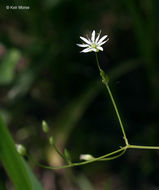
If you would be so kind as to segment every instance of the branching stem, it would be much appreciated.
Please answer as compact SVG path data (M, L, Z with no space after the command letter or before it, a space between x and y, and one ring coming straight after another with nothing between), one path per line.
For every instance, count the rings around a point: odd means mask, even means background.
M75 163L71 163L67 165L59 166L56 167L48 166L38 163L34 160L31 158L32 161L40 167L47 169L55 170L58 169L62 169L69 168L77 166L79 166L91 163L98 161L109 161L117 158L121 156L125 153L127 149L146 149L150 150L151 149L155 149L159 150L159 147L155 146L148 146L132 145L127 145L123 147L121 147L121 148L117 150L102 156L95 158L92 159L87 161L79 162ZM30 158L30 157L28 154L27 156Z
M118 119L120 125L121 131L122 131L125 143L125 146L120 148L121 149L116 150L112 152L99 157L90 159L90 160L74 163L70 163L67 165L65 165L57 167L46 166L39 163L38 163L31 158L31 160L39 166L48 169L60 169L69 168L71 167L84 165L90 163L92 163L98 161L106 161L115 159L121 156L125 153L127 149L138 149L159 150L159 146L145 146L135 145L131 145L128 143L128 139L127 139L125 131L121 118L116 104L111 91L108 82L109 84L109 79L108 77L100 67L100 66L98 58L97 53L95 53L96 57L96 60L98 68L100 72L100 75L102 79L102 81L106 87L110 97L112 103ZM64 155L60 152L56 146L55 142L53 145L58 154L65 160L65 159Z

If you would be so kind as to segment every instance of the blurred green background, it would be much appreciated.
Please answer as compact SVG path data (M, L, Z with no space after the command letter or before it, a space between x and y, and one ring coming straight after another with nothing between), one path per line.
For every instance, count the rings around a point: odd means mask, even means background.
M158 64L159 58L158 54L159 36L159 0L151 0L73 0L34 0L30 1L26 0L7 1L1 0L0 9L0 113L5 120L16 143L23 143L32 157L42 163L53 165L63 164L53 150L49 148L47 139L41 130L41 121L46 120L50 126L52 135L54 136L59 147L68 149L74 161L79 161L79 154L87 153L98 156L111 152L124 144L120 128L107 92L101 82L93 53L83 54L79 53L81 49L75 45L81 42L79 36L91 35L92 30L102 31L102 35L108 34L109 40L104 47L104 51L98 54L102 69L109 74L111 87L121 114L130 143L144 145L159 145L159 68ZM107 162L100 162L75 168L56 171L52 171L40 168L30 163L36 174L46 190L58 189L63 190L127 190L146 190L159 188L159 151L139 150L129 150L125 155L115 160ZM0 179L6 182L7 189L12 189L10 182L2 167L0 167ZM6 10L7 5L21 5L30 6L29 10Z

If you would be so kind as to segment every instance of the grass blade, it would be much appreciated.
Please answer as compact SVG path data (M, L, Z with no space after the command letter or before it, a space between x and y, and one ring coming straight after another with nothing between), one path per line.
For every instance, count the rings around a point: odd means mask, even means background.
M3 121L1 117L0 118L0 159L6 171L14 185L16 189L17 190L42 190L42 188L41 186L27 164L23 159L17 152L15 147L14 142L10 134Z

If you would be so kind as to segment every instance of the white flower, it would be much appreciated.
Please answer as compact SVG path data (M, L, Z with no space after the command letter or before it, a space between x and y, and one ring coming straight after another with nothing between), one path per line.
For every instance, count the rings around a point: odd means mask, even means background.
M94 159L94 157L92 155L88 154L81 154L80 156L80 160L85 160L86 161Z
M80 44L76 44L80 47L86 48L80 52L85 53L94 51L92 52L98 52L99 50L103 51L103 48L101 46L106 43L109 39L108 40L107 35L105 35L100 39L99 40L101 32L101 30L99 33L96 39L95 37L95 30L93 30L92 34L91 39L82 37L79 38L81 39L86 43Z

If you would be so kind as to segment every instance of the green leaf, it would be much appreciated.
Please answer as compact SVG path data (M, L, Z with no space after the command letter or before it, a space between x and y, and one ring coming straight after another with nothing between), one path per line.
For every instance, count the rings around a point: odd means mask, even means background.
M73 163L71 161L71 157L67 149L64 150L64 155L66 160L68 164L69 164Z
M1 117L0 118L0 160L1 160L4 167L14 185L16 189L17 190L43 190L42 186L40 184L25 161L24 160L18 153L16 149L15 144L10 134L3 121Z
M94 189L93 185L85 175L81 175L77 177L77 183L78 183L81 190L94 190Z
M33 173L31 169L27 163L23 158L22 161L23 159L23 163L26 169L28 176L33 187L33 190L44 190L40 183L37 179L35 175Z

